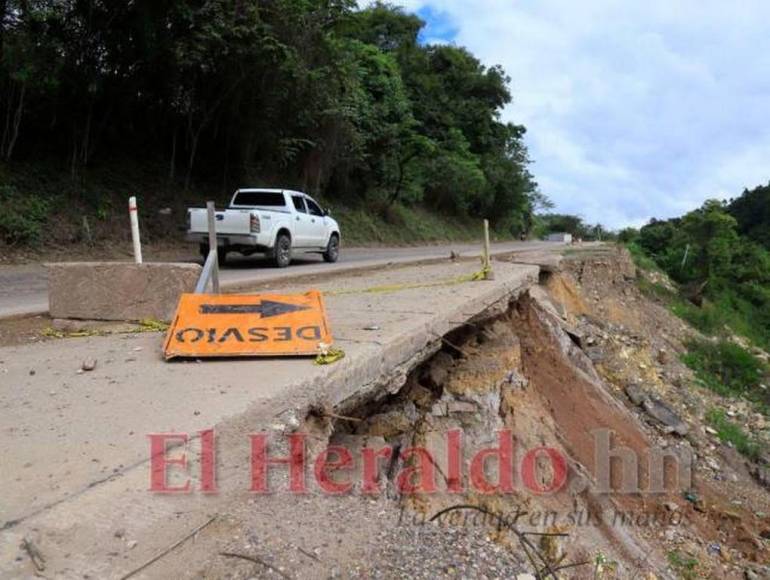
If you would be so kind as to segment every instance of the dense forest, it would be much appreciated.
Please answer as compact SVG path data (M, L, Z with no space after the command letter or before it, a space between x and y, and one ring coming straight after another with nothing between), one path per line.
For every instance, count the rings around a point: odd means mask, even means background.
M679 218L667 220L653 220L639 231L627 229L619 234L622 240L628 242L653 259L656 264L680 284L687 302L678 306L680 312L697 327L709 333L729 331L744 335L766 348L770 346L770 185L744 191L740 197L729 201L709 200L702 207Z
M360 206L389 217L393 208L418 206L431 212L463 218L489 218L497 230L514 236L532 229L534 210L545 201L528 169L523 126L502 122L499 114L512 99L507 75L499 66L486 67L463 47L421 44L418 39L424 24L418 17L383 3L360 10L352 0L135 0L1 0L0 53L0 156L2 163L0 201L0 236L7 245L34 242L57 196L31 190L14 177L19 168L43 161L55 164L71 183L83 185L102 166L130 161L132 167L146 165L179 192L218 191L222 200L238 185L292 186L342 205ZM99 220L112 210L99 191L82 194L65 183L66 205Z

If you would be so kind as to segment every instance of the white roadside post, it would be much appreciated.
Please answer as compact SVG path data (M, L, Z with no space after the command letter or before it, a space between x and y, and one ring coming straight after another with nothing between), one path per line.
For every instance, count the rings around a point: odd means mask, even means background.
M136 197L133 196L129 198L129 210L131 226L131 230L133 245L133 250L135 263L140 264L143 262L141 248Z

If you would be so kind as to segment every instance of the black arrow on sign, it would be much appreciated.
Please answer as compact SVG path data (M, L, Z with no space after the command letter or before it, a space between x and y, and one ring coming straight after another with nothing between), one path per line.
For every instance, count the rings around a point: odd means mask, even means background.
M202 304L199 308L199 314L260 314L262 318L272 317L299 311L309 310L310 307L265 300L257 304Z

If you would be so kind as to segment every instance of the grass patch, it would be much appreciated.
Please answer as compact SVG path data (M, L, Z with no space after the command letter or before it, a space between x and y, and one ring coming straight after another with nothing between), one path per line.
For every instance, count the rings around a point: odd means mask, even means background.
M698 568L699 564L698 560L688 555L684 555L677 550L673 550L667 553L667 558L671 567L677 574L681 578L685 580L690 580L698 577Z
M726 292L715 306L725 324L737 334L744 336L756 345L766 350L770 349L770 307L765 301L753 303L731 292Z
M447 214L442 214L420 204L390 203L374 195L368 202L335 202L320 199L323 206L331 208L332 216L339 222L344 242L351 245L396 245L427 244L445 242L480 242L483 238L483 220ZM509 229L501 226L490 231L491 242L516 239Z
M643 295L647 296L647 297L660 300L667 304L672 304L676 301L681 300L676 292L675 292L663 285L650 280L644 276L638 276L637 283L639 288Z
M346 244L354 245L431 243L446 241L475 241L483 238L483 226L481 220L471 220L439 215L419 206L409 206L395 205L384 211L375 211L364 207L356 208L332 206L332 215L339 223ZM511 238L497 232L495 238Z
M688 352L682 356L682 361L693 370L704 385L721 395L730 397L745 396L750 399L755 400L761 399L762 391L759 387L767 372L766 368L762 361L740 346L731 342L724 340L713 342L702 340L694 340L687 344Z
M651 257L649 257L637 242L630 242L625 245L631 255L634 262L637 267L644 270L663 272Z
M666 305L672 313L683 320L702 333L711 336L721 334L729 324L731 320L725 311L709 303L699 307L686 300L682 296L661 284L654 282L641 275L638 279L638 286L643 295L662 302Z
M744 431L741 426L729 419L723 410L714 408L709 410L706 416L707 423L717 431L717 436L723 443L731 445L741 454L753 460L758 460L760 453L760 447L759 443Z
M704 334L712 336L724 335L728 331L747 338L756 345L766 349L770 346L770 313L766 310L726 292L716 302L706 302L701 308L678 296L669 303L670 310L676 315Z
M677 296L675 301L670 304L670 309L675 315L684 320L702 333L708 335L713 335L720 334L728 323L728 317L725 312L711 304L706 304L702 307L697 306L688 301Z

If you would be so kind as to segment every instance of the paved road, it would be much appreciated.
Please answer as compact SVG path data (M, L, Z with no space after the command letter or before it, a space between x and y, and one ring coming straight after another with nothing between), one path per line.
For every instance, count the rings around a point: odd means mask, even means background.
M440 345L440 338L496 304L504 304L518 290L538 282L538 267L507 263L496 264L494 281L457 283L450 282L479 270L475 261L446 262L375 271L363 276L342 273L316 283L325 296L326 310L336 345L345 350L345 358L332 365L315 365L311 358L245 358L165 363L161 355L162 333L119 334L58 340L0 348L0 451L3 464L0 474L0 578L20 578L34 575L28 557L19 547L24 537L33 539L44 555L47 577L121 578L216 514L235 514L234 505L266 518L281 518L267 495L258 505L246 507L251 474L249 458L250 434L264 431L275 433L301 419L309 408L335 408L344 401L367 400L403 384L405 373ZM218 493L202 495L196 481L198 449L194 440L187 453L193 493L177 495L149 494L148 433L196 432L216 428ZM165 578L202 569L197 557L207 558L216 552L208 547L197 552L194 564L172 565L173 573L150 569L142 577ZM215 525L231 540L233 518ZM401 286L400 291L371 293L370 286ZM169 482L186 477L184 469L170 468ZM95 369L85 373L80 370L85 358L97 361ZM286 290L293 293L304 289L304 280L295 280ZM420 288L420 284L443 280L449 283ZM281 447L271 444L270 456L279 456ZM297 538L304 537L305 528L297 528ZM315 513L319 504L304 504Z
M304 255L295 260L291 267L279 270L273 267L269 261L261 257L232 257L222 274L223 285L231 287L248 283L290 278L299 276L348 270L352 268L374 267L391 263L409 263L449 255L451 250L464 255L479 255L480 245L464 243L414 247L386 248L349 248L342 251L338 264L325 264L319 255ZM0 267L0 318L11 316L46 313L48 306L46 269L41 265ZM508 242L493 245L493 254L553 247L555 243L539 242Z

